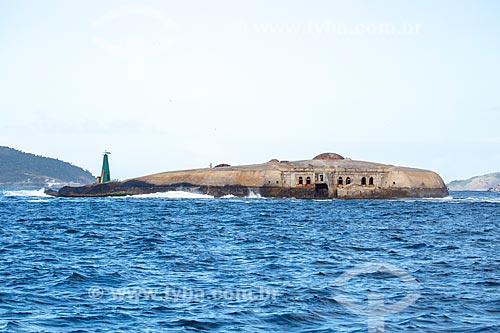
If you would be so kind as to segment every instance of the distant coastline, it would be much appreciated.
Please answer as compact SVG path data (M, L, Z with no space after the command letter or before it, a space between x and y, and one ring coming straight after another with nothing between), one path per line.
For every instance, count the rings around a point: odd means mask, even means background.
M448 188L452 191L487 191L500 192L500 172L496 172L483 175L472 177L468 179L462 180L455 180L447 184Z
M57 188L65 186L76 186L88 184L95 181L94 176L88 171L82 168L60 160L56 159L23 152L9 147L0 146L0 187L5 188L33 189L46 188Z

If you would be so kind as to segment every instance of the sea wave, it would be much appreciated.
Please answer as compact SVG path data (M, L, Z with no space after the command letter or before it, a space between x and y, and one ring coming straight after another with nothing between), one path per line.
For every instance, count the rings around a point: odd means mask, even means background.
M500 203L500 196L496 196L487 197L483 196L479 197L470 197L472 196L464 197L456 197L449 196L442 198L410 198L400 199L400 201L409 202L415 202L419 201L424 202L433 202L454 203Z
M214 197L210 195L208 195L197 193L182 191L170 191L166 192L159 192L147 194L143 194L128 196L130 198L154 198L185 199L213 199Z
M469 197L465 198L457 198L453 200L460 201L474 202L489 203L500 203L500 197L479 198L476 197Z
M259 194L261 193L256 193L251 190L250 189L248 196L245 198L261 198L263 197Z
M413 331L499 332L498 319L499 262L495 261L500 251L499 204L471 202L480 199L498 199L500 194L460 192L451 194L459 203L449 199L411 203L397 200L336 200L320 202L288 199L196 199L72 198L0 197L0 272L0 297L4 311L0 311L0 332L18 332L111 331L118 329L125 333L144 331L232 331L291 332L367 332L366 316L357 316L338 299L350 297L366 308L366 298L375 293L381 296L386 304L397 304L403 297L421 296L410 308L387 318L388 331L405 332L411 325ZM27 201L42 199L49 203L31 203ZM160 196L187 196L176 192ZM408 283L412 278L420 283L420 287ZM209 317L199 309L210 309ZM397 277L406 271L406 279ZM143 314L148 320L138 320Z
M3 196L10 197L50 197L49 195L45 194L45 190L46 189L42 188L38 190L10 190L4 191L2 192Z
M165 192L157 192L148 194L144 194L132 195L124 197L125 198L156 198L179 199L214 199L215 197L211 195L204 194L184 191L169 191ZM251 190L247 196L243 198L248 199L248 198L252 199L259 199L263 198L259 193L255 193ZM219 198L221 199L236 199L239 197L232 195L226 195Z

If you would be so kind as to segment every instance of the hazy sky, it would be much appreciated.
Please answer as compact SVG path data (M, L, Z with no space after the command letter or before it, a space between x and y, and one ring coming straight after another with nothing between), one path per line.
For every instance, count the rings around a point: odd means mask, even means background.
M291 160L311 158L319 153L330 151L356 159L431 169L441 174L446 181L500 170L500 1L233 1L20 1L0 0L0 144L38 154L65 160L99 174L103 150L110 150L111 177L120 179L169 170L206 167L211 163L245 164L265 162L272 158Z

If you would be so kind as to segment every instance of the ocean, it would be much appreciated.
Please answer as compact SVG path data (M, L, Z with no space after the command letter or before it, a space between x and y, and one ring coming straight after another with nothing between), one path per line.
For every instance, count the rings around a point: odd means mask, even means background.
M500 193L474 192L452 192L450 197L442 199L368 200L323 200L267 199L256 195L246 198L215 198L179 192L117 198L55 198L44 196L43 191L0 190L0 332L384 332L500 332Z

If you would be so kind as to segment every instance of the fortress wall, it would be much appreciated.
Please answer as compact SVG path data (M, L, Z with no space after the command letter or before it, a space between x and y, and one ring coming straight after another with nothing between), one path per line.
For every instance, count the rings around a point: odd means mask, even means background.
M383 183L383 187L388 188L415 188L419 189L434 188L444 188L446 187L443 181L439 175L434 172L425 170L410 169L400 168L393 168L387 175Z
M284 187L294 187L296 184L295 178L292 173L286 171L282 171L284 172L281 172L282 183Z
M336 197L342 199L357 199L382 198L382 193L380 189L374 186L362 186L353 184L355 185L350 185L339 187L337 187L336 192Z
M398 169L392 169L383 177L381 185L384 188L409 188L411 184L411 180L409 178L407 173L402 171Z
M281 182L281 172L277 170L268 170L264 169L260 170L246 169L213 168L214 169L205 169L182 171L162 173L137 178L137 180L143 181L155 185L169 185L179 183L190 183L194 185L220 186L231 185L236 185L252 187L262 186L270 182L276 185L276 181Z
M346 179L349 177L351 181L351 186L357 185L361 185L362 176L366 178L366 186L370 187L369 183L370 177L373 178L373 187L381 187L384 183L387 173L387 171L378 169L371 169L366 170L358 169L354 169L352 170L338 170L332 173L330 182L332 186L339 187L346 186ZM342 177L343 185L338 185L338 181L339 177Z
M440 176L435 173L430 171L406 168L401 168L393 167L384 172L379 171L373 174L362 172L340 172L336 173L337 178L342 175L346 175L351 174L351 184L346 186L344 177L344 185L336 185L336 197L345 199L367 198L391 198L414 197L442 197L448 195L445 185ZM362 176L366 176L374 177L374 186L361 186L360 180Z

